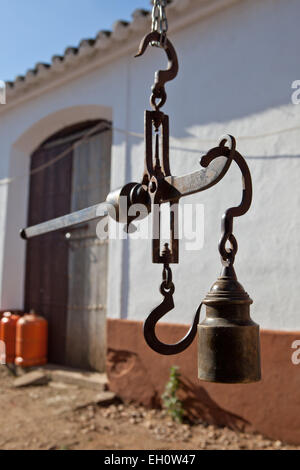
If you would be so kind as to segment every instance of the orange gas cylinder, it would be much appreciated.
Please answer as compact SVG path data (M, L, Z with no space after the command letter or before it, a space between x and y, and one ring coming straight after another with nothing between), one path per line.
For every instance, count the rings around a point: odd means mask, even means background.
M16 326L17 322L20 318L20 315L15 315L10 312L5 312L2 317L0 324L0 338L5 344L6 362L7 364L14 363L15 359L16 332Z
M16 328L16 352L15 365L23 367L29 367L41 365L47 363L48 322L43 317L39 316L34 312L29 313L31 314L27 314L18 320Z

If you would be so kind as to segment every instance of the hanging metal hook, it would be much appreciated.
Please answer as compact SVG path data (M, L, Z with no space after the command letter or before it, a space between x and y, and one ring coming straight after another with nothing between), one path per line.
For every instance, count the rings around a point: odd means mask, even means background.
M233 264L238 248L238 244L236 239L232 232L233 232L233 221L234 217L238 217L244 215L250 208L252 200L252 181L250 172L247 164L244 158L235 148L235 139L231 136L224 136L224 138L221 142L221 145L231 140L231 151L228 157L235 161L241 170L243 186L242 200L239 206L228 208L222 217L222 235L219 244L219 250L223 262ZM216 157L208 152L208 154L204 156L201 162L201 166L208 166L211 162ZM228 240L231 246L229 250L225 247Z
M157 111L165 104L167 97L165 86L166 82L173 80L177 76L179 68L177 55L174 47L168 38L166 37L163 44L163 48L167 54L168 60L168 66L167 70L160 70L155 73L155 80L154 84L152 88L152 95L150 101L152 108ZM139 57L144 54L148 46L155 42L159 43L161 40L161 36L159 32L154 31L149 34L145 36L142 40L140 44L139 50L135 57ZM160 100L157 104L156 100Z
M172 355L180 353L189 347L196 335L200 316L200 312L202 304L199 306L195 315L191 328L183 339L176 343L172 344L167 344L160 341L157 337L155 331L156 325L161 318L171 310L174 308L173 293L174 295L175 288L173 282L168 285L165 280L160 287L160 291L164 298L163 302L150 313L144 324L144 336L149 347L160 354L167 355Z
M243 191L242 196L242 200L239 206L229 208L222 216L222 236L219 243L219 250L223 262L233 264L238 248L238 244L236 239L232 232L233 232L233 218L244 215L250 208L252 201L252 181L250 172L246 162L242 155L237 152L235 152L233 159L236 161L242 173ZM225 248L228 240L230 243L231 247L229 251Z
M165 245L165 250L163 254L165 258L163 277L163 281L160 287L160 291L164 298L161 304L150 313L144 324L144 336L147 343L152 349L160 354L167 355L179 354L190 346L196 336L202 303L201 303L196 312L190 329L184 338L174 344L167 344L160 341L156 336L155 329L158 322L162 317L174 308L173 296L175 289L172 279L171 269L169 267L168 259L169 252L168 245ZM210 150L200 161L201 165L206 168L214 159L224 155L228 160L228 167L230 166L232 159L235 159L236 149L236 143L234 137L230 135L221 136L219 147ZM229 150L225 151L225 145L228 144Z

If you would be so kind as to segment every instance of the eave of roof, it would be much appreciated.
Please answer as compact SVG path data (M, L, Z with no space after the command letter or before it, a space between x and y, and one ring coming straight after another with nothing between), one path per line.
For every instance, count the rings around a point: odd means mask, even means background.
M77 47L67 47L62 56L54 55L50 64L38 63L33 69L29 69L25 76L19 76L12 82L6 82L7 90L7 104L0 108L0 112L4 112L16 104L39 94L54 86L80 75L88 70L99 66L127 53L137 47L140 38L136 39L138 32L141 36L149 30L151 22L151 15L149 10L137 9L132 14L132 19L131 23L120 20L114 23L112 31L100 31L94 39L83 39ZM200 19L241 0L170 0L168 7L168 16L171 27L171 32L178 30Z

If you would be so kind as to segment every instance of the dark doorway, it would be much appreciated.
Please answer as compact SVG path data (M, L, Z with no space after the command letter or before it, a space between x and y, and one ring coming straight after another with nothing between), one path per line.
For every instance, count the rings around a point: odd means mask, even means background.
M28 225L34 225L53 218L58 217L80 208L73 205L81 194L91 205L100 202L109 189L111 132L109 124L105 122L95 135L90 135L91 139L97 140L96 136L103 132L109 132L109 137L105 141L106 149L104 154L95 152L92 156L88 156L89 148L86 144L86 156L83 143L80 152L80 160L76 155L77 150L73 150L73 144L79 141L88 132L100 123L92 121L67 128L53 136L41 145L31 156L31 166L30 189L28 216ZM70 355L68 351L68 344L77 338L67 338L71 334L76 333L76 317L70 319L70 296L72 292L74 281L69 281L74 278L73 266L80 270L80 256L82 259L82 251L77 250L74 256L74 248L66 237L64 231L59 231L29 240L27 247L25 292L25 307L26 311L33 309L48 320L49 326L49 341L48 354L49 362L87 368L102 369L103 358L90 360L88 356L88 350L82 351L78 345L79 353ZM78 172L76 161L80 161L82 166L82 157L88 163L82 168L88 168L90 160L102 160L95 167L103 172L99 177L100 190L96 191L93 184L92 191L92 197L86 197L90 188L89 178L93 178L95 183L98 176L87 171L85 175L81 175L81 187L75 185ZM102 250L99 258L101 262L96 265L106 280L106 252ZM90 290L86 287L93 281L83 272L82 292ZM78 313L82 318L85 314L84 305L78 304ZM107 304L103 287L100 294L102 306ZM86 339L83 329L81 340L83 344L90 341L88 330ZM89 238L96 237L95 231L88 230ZM84 231L79 227L79 233L86 233L86 226ZM67 151L67 155L58 158ZM105 341L100 336L99 341ZM100 320L95 317L95 322ZM55 162L47 166L51 161Z

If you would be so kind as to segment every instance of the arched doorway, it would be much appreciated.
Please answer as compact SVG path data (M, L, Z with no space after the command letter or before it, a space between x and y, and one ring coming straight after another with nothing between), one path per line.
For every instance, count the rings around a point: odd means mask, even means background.
M108 244L97 239L96 234L95 221L78 227L68 233L61 231L42 236L28 241L26 258L25 295L25 310L33 309L47 318L49 325L49 362L68 365L75 367L103 371L105 367L105 339L107 263ZM31 156L31 166L30 187L28 211L28 225L33 225L100 202L104 199L109 191L110 177L111 142L112 137L110 124L106 121L88 121L65 128L47 139ZM78 144L87 133L92 134L79 145ZM69 151L62 159L58 157ZM90 133L96 127L97 132Z

